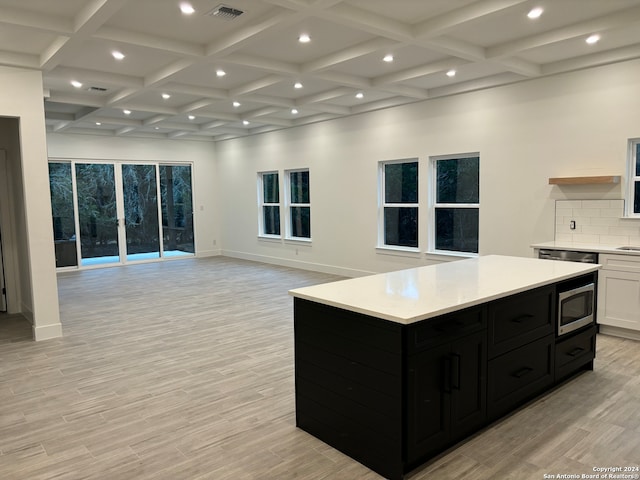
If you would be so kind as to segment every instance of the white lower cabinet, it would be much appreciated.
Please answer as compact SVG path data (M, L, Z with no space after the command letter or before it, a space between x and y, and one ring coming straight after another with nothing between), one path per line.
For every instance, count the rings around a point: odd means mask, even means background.
M602 325L631 330L640 331L640 256L608 254L600 254L599 261L603 266L599 273L597 322Z

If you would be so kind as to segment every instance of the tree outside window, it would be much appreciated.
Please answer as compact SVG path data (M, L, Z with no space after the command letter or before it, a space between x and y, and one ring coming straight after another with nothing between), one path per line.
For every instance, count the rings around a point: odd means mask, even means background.
M418 248L418 161L414 159L409 161L403 161L381 162L382 204L382 242L383 246Z
M435 199L433 213L433 244L435 251L446 251L472 253L478 253L479 221L479 156L475 155L464 156L432 157L434 176L433 189L435 193Z
M309 170L304 170L294 170L286 172L288 181L288 187L289 233L289 238L311 239L310 210L310 185Z
M278 172L264 172L259 174L259 206L260 210L259 229L260 235L269 236L280 236L281 232L280 221L280 206L279 183L279 176Z

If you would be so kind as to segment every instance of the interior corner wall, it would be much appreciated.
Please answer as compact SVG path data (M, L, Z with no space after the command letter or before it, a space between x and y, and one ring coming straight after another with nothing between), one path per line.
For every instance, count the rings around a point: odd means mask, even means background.
M219 231L220 203L217 196L217 179L214 144L210 142L178 140L174 139L127 137L116 137L109 135L94 135L59 133L48 133L47 138L49 158L83 160L130 161L143 161L174 163L192 163L195 250L198 257L220 255L220 236Z
M561 187L548 185L549 176L625 175L628 139L640 137L640 63L636 60L526 81L511 85L435 99L330 121L220 142L216 146L220 193L225 202L221 227L224 253L228 255L351 275L386 271L432 263L432 256L411 257L382 254L377 251L378 182L377 175L379 161L416 157L420 160L420 182L425 182L429 156L480 152L480 215L479 254L533 256L532 243L554 240L554 200L569 198L618 199L624 196L623 185ZM301 168L310 169L312 245L283 241L267 241L258 239L257 172ZM427 212L420 210L419 242L421 250L426 252Z
M3 137L1 148L5 149L12 177L12 219L15 226L16 248L14 258L20 271L18 283L20 290L20 312L32 322L34 339L40 340L62 336L62 330L59 315L53 234L50 203L44 115L42 73L37 71L0 67L0 117L5 117ZM15 282L16 278L7 280Z

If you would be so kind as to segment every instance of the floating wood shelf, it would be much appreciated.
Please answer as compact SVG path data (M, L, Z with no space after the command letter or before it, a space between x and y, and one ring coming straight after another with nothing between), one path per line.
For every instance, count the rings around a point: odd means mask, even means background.
M611 176L593 176L571 177L561 177L549 178L549 185L569 185L592 184L615 184L620 183L621 176L617 175L613 175Z

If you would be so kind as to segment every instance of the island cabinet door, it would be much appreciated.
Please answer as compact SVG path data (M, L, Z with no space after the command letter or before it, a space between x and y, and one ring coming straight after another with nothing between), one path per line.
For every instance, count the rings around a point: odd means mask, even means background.
M483 426L486 421L486 331L481 331L452 342L432 348L409 357L408 362L408 374L407 397L409 404L407 410L407 456L409 464L437 453L457 441Z
M477 430L486 423L487 415L487 351L486 332L482 331L466 337L452 344L452 354L451 358L452 364L451 405L451 424L452 440L457 441Z

